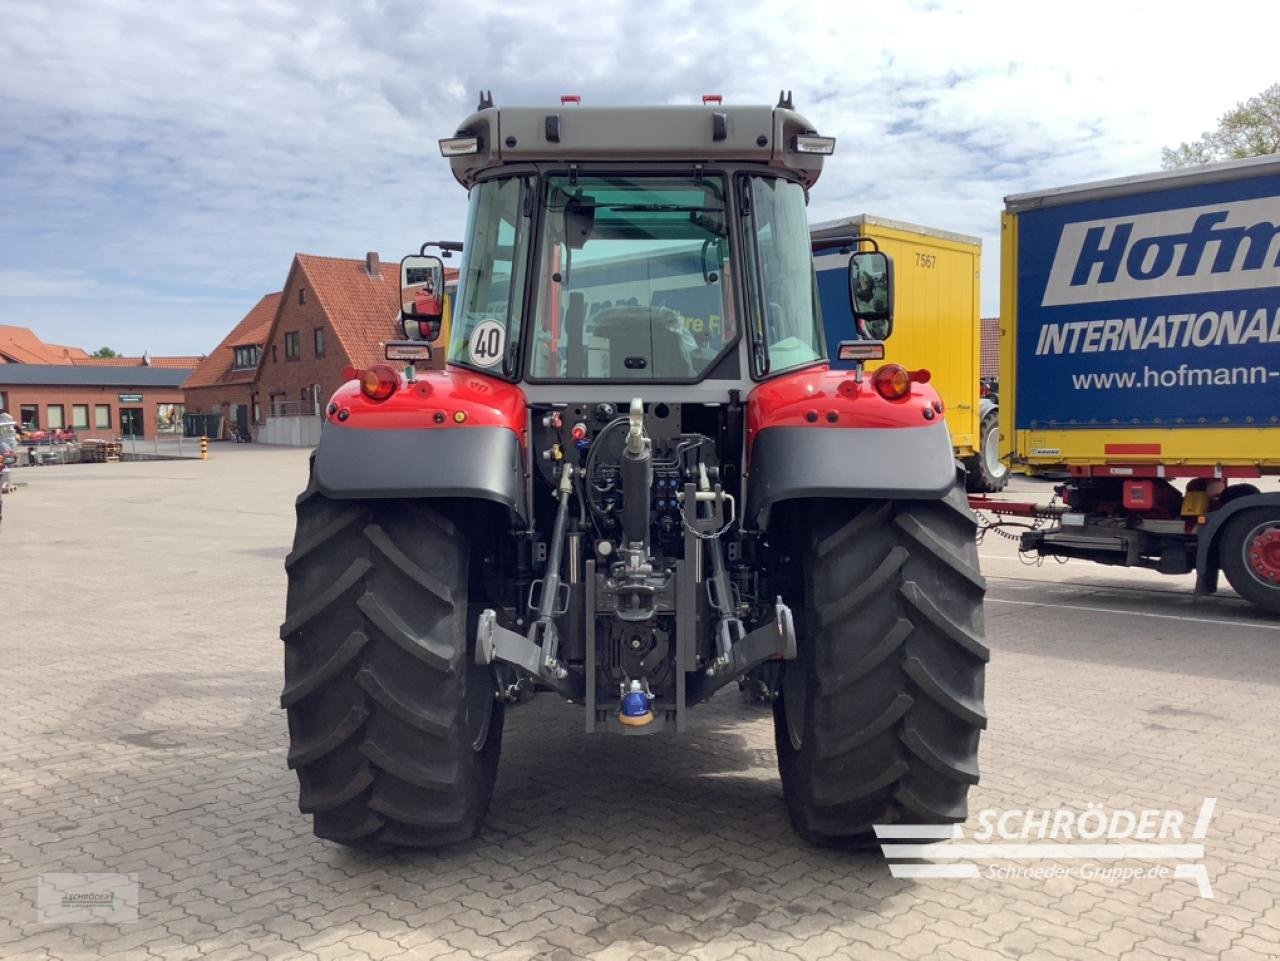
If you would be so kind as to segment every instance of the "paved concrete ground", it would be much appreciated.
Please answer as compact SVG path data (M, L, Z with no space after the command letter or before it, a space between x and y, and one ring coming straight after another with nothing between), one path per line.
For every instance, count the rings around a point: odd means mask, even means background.
M291 502L305 475L304 452L221 445L210 461L71 466L18 472L27 485L6 500L0 559L8 589L0 615L0 958L89 958L801 958L1275 958L1280 950L1280 621L1260 619L1232 596L1196 601L1183 582L1083 566L1024 568L1004 540L990 536L981 548L990 578L988 704L991 721L971 808L1178 808L1192 820L1206 795L1219 799L1204 846L1214 899L1202 898L1191 880L992 879L895 880L877 854L845 855L805 847L791 835L781 800L768 713L729 693L702 710L686 738L586 738L573 710L545 697L509 716L501 773L487 830L480 840L439 854L362 855L314 839L295 805L295 778L285 767L286 724L279 706L284 557L292 532ZM37 877L46 872L137 872L142 892L136 924L62 926L36 924Z

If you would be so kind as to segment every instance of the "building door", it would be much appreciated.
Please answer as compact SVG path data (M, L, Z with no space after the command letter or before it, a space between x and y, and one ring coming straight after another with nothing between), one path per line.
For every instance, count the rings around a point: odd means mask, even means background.
M250 439L249 416L250 411L248 405L240 404L236 406L235 414L236 428L239 436L242 441L246 441Z
M121 434L125 436L141 437L145 436L144 425L143 409L123 407L119 409Z

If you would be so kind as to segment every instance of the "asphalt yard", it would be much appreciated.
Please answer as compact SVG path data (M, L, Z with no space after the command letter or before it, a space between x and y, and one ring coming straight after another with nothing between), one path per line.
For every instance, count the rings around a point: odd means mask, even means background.
M968 824L929 870L965 876L895 877L882 852L842 853L810 848L792 836L782 801L769 710L727 690L696 714L691 733L640 739L582 735L576 710L545 695L509 714L494 806L480 839L439 853L361 854L315 839L296 805L296 777L285 767L286 723L279 705L285 555L292 535L292 499L305 483L305 451L219 444L201 461L74 465L17 470L18 492L6 498L0 552L7 587L0 640L0 958L15 959L145 958L456 959L799 958L1276 959L1280 947L1280 621L1260 617L1232 594L1196 600L1186 578L1166 578L1080 564L1024 566L1009 540L990 534L980 548L989 582L987 705L990 717ZM75 924L43 899L52 875L125 875L103 884L137 884L112 904L137 919ZM1088 842L1091 849L1027 849L1028 844ZM1093 835L1101 818L1119 837Z

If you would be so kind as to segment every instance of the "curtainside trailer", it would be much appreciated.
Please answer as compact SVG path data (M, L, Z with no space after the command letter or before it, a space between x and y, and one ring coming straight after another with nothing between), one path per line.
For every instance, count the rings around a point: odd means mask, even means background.
M1262 609L1280 613L1280 492L1272 475L1280 474L1280 157L1272 156L1007 197L1002 226L1001 453L1011 464L1031 472L1059 471L1069 478L1059 489L1063 506L1050 509L976 501L974 506L1003 513L1037 513L1050 524L1022 534L1022 549L1043 556L1072 557L1174 573L1197 573L1197 593L1213 593L1221 571L1239 594Z
M835 347L854 329L847 292L848 237L867 238L861 245L882 250L892 258L895 272L896 320L894 338L887 348L891 361L927 371L946 405L945 417L957 459L965 465L967 490L975 492L997 492L1007 485L1009 468L999 457L998 403L995 396L980 392L981 353L980 286L981 240L974 237L864 214L813 225L811 232L818 287L832 369L852 369L855 361L841 360Z

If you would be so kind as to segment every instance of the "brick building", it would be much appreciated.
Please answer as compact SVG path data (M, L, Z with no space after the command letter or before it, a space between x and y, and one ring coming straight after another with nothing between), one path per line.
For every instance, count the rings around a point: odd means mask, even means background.
M156 366L6 363L0 366L0 410L7 410L19 424L43 430L70 428L80 437L108 438L121 436L154 437L158 434L180 432L185 398L181 386L191 369Z
M188 412L226 414L226 431L233 425L256 441L305 447L317 444L324 405L343 380L342 371L349 366L361 368L384 362L384 342L401 337L398 327L400 270L398 263L383 264L375 251L360 259L337 258L298 253L293 257L282 292L266 295L215 348L185 383ZM434 366L442 367L444 351L439 343ZM446 282L456 281L456 270L445 269Z
M258 436L265 442L308 446L317 443L323 408L332 392L342 383L342 371L346 366L365 367L383 361L383 343L399 336L395 328L399 309L399 264L382 264L376 251L359 260L295 254L257 373L257 389L262 408Z
M181 429L184 400L181 384L203 358L190 356L152 357L148 355L105 358L92 357L83 349L44 342L28 328L0 324L0 411L9 412L20 425L29 425L34 429L73 429L80 437L152 436Z
M233 427L243 437L251 437L262 418L257 382L260 360L283 295L278 292L264 296L209 355L199 365L183 385L188 413L224 415L224 436L229 436Z

